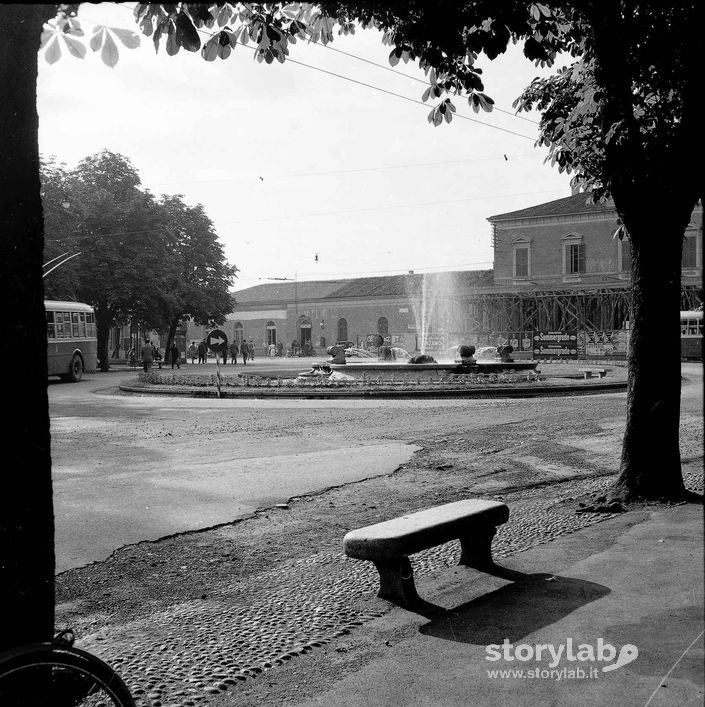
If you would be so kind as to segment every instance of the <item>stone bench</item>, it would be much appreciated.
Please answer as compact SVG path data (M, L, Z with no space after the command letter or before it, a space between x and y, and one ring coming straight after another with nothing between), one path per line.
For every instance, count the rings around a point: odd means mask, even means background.
M600 378L605 377L607 372L606 369L598 368L580 368L579 372L583 374L584 379L588 379L592 377L592 375L596 375Z
M373 561L380 575L380 588L378 596L402 606L409 606L421 601L415 587L409 555L458 539L461 544L460 564L482 570L494 567L491 552L491 545L497 526L506 522L509 516L509 509L504 503L475 499L467 499L431 508L351 531L344 536L344 551L349 557Z

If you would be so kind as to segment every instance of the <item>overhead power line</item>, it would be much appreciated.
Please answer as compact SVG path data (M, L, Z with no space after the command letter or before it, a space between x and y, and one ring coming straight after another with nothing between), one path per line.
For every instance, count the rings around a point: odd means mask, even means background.
M469 158L465 159L395 165L355 168L340 170L328 170L286 174L267 174L266 179L284 179L360 173L401 169L408 169L420 167L443 166L495 161L506 161L507 157L503 154L497 157ZM153 186L163 186L183 184L197 184L216 183L256 179L255 174L247 176L237 177L227 177L203 180L188 180L169 182L149 182ZM534 152L512 153L513 159L534 155Z
M448 204L462 203L474 201L482 201L494 198L506 198L520 196L525 196L555 192L557 190L553 189L516 194L504 194L492 196L484 195L481 197L471 197L449 200L442 200L427 202L418 202L392 205L325 212L301 213L289 214L261 219L239 219L231 221L220 221L220 223L230 223L234 222L241 223L245 222L250 223L260 223L274 221L317 217L322 216L335 216L339 215L381 211L398 209L424 207Z
M395 92L330 71L313 65L307 64L288 57L287 61L354 83L386 94L391 95L428 108L429 105L418 99L414 99ZM516 136L535 142L536 138L529 136L504 128L484 122L456 112L453 116L475 123L509 134Z
M354 279L352 278L383 276L406 275L411 271L415 274L433 274L433 271L444 272L461 270L479 266L493 265L493 260L487 260L461 264L454 263L446 266L413 267L409 268L362 271L356 271L352 273L336 273L328 275L322 275L318 272L314 273L299 273L297 280L301 285L302 282L301 277L315 277L316 281L323 280ZM276 277L249 277L248 280L283 281L294 281L294 278Z
M301 66L344 80L348 81L352 83L408 101L422 106L428 109L429 105L418 99L414 99L399 93L357 80L329 70L288 57L285 61ZM466 120L474 123L525 139L535 142L537 138L529 136L476 119L457 112L455 112L454 117ZM198 33L205 37L212 38L217 32L210 33L197 28ZM236 44L241 46L248 47L244 43L237 41ZM131 8L124 7L132 12ZM407 74L401 74L410 78ZM512 116L520 118L520 116Z
M80 240L108 237L121 237L154 233L155 229L151 227L151 229L106 233L95 233L80 235L73 235L56 238L45 238L45 242L58 242Z
M429 81L404 73L393 68L354 54L341 50L330 45L319 42L311 42L324 48L369 64L403 77L427 85ZM505 114L511 117L537 125L540 124L536 121L531 119L506 110L498 107L495 104L494 110Z

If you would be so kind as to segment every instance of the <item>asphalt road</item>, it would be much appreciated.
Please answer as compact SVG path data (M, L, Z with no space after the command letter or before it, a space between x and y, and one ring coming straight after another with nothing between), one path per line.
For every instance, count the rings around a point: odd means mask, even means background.
M117 390L121 380L135 378L129 371L88 375L78 384L49 383L56 532L57 572L102 560L124 545L231 522L296 496L390 472L409 460L418 446L453 429L467 431L468 439L492 440L493 430L515 425L534 432L538 442L534 449L521 448L514 459L538 474L565 475L567 467L559 454L577 452L616 468L624 423L625 393L578 397L492 400L228 400L126 395ZM684 429L702 445L702 365L684 364L683 415ZM257 362L247 370L259 372Z

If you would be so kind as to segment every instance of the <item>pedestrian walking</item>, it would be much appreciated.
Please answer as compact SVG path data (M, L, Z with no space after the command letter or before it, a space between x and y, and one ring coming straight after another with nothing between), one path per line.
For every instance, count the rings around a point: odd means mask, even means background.
M240 348L243 362L244 365L246 365L248 356L249 348L249 347L246 341L243 341Z
M158 363L158 366L161 370L161 365L162 357L160 349L156 346L152 344L153 350L153 360Z
M152 365L154 358L154 347L149 339L145 339L144 345L142 346L141 353L142 363L144 372L148 373Z
M254 360L255 354L255 346L253 340L251 339L249 343L249 349L248 353L251 360Z
M191 364L194 365L196 357L198 353L197 348L193 340L188 348L188 355L191 360Z
M237 357L239 353L239 348L237 342L233 341L230 345L230 350L231 362L232 366L237 364Z
M269 348L268 346L269 353L269 357L273 359L276 355L276 347L274 343L270 343Z
M206 350L205 341L200 341L197 348L198 356L198 363L201 364L201 363L206 364Z
M175 364L178 369L180 369L180 355L179 350L176 344L174 342L169 350L171 362L171 367L173 371Z

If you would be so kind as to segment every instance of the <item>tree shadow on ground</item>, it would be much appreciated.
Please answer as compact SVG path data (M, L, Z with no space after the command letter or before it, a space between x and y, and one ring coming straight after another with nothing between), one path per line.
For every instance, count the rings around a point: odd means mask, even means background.
M424 610L418 612L432 620L418 629L422 634L456 642L480 645L501 644L506 639L513 643L526 636L565 617L577 609L609 594L611 590L606 586L580 579L543 573L527 574L496 567L489 573L514 581L510 584L452 609L447 609L424 602Z

